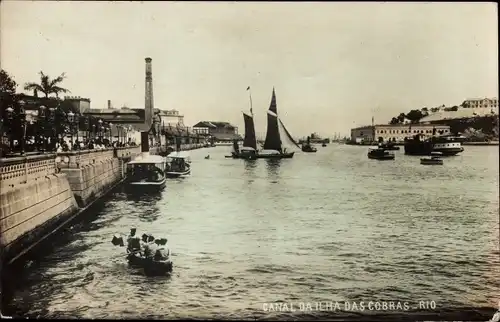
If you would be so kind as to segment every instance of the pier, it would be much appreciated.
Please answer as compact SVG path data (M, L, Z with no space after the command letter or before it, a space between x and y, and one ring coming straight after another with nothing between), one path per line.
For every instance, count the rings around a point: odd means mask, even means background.
M125 177L127 163L140 153L141 146L122 147L99 150L84 150L6 158L0 160L0 263L10 263L15 261L48 236L56 231L75 217L81 214L98 199L104 196L113 188L122 182ZM181 144L180 150L190 150L211 146L207 143ZM150 154L161 154L167 151L167 146L150 148ZM177 149L173 146L169 146L173 150Z

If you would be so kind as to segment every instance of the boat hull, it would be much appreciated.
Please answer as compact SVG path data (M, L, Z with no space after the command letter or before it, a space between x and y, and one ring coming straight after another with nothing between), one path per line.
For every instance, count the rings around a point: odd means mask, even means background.
M293 158L295 152L291 152L289 153L271 154L258 154L257 157L259 159L284 159Z
M424 158L420 160L420 163L423 165L443 165L443 160L437 159L426 159Z
M388 146L384 147L385 150L390 151L395 151L400 150L400 147L398 146Z
M132 254L128 254L127 257L128 262L130 266L143 268L145 274L150 275L166 275L172 272L173 268L173 264L171 260L161 261L156 261Z
M189 169L183 172L168 171L165 173L167 178L176 178L185 176L190 175L191 171L191 169Z
M227 156L225 157L236 159L254 160L258 158L256 153L238 153L232 152L232 154L231 156Z
M434 147L433 152L438 152L442 153L443 156L453 156L464 151L464 148L462 147L457 147L455 148L435 148Z
M408 143L408 142L404 144L404 153L407 155L414 155L423 156L430 155L433 151L433 147L431 143L427 142L414 142Z
M147 182L149 181L141 182L133 182L131 181L127 182L127 186L132 188L143 189L156 189L163 188L166 184L166 180L165 178L160 181L154 182Z
M309 153L313 153L317 152L317 149L311 146L305 146L301 148L302 152Z
M368 154L368 158L370 159L383 160L394 160L395 158L395 156L393 155L377 156L372 155Z

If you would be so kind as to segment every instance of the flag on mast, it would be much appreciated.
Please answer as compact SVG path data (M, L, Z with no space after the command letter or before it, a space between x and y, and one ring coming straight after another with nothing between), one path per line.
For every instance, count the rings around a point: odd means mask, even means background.
M253 108L252 103L251 92L249 92L250 106L250 112L253 117ZM250 90L250 86L248 86L247 89L248 92Z

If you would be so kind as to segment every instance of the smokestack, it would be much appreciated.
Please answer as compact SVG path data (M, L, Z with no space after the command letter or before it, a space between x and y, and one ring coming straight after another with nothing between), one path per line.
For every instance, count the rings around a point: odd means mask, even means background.
M108 109L109 109L113 108L111 106L111 100L108 100L107 103Z
M141 152L149 152L149 133L147 132L141 132Z
M145 123L148 128L150 128L152 124L153 112L154 105L153 96L152 72L152 59L148 57L149 58L145 58L146 65L145 72Z

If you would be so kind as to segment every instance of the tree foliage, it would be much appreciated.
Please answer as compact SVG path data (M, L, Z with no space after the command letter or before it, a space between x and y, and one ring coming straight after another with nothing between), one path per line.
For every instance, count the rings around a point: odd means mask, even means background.
M67 93L71 92L67 89L59 86L63 81L66 78L65 73L62 74L56 78L52 79L47 75L44 74L43 71L40 71L40 83L30 82L25 84L24 90L30 91L34 91L35 97L37 94L37 92L41 92L45 94L45 97L49 97L50 94L54 94L58 98L60 93Z
M0 70L0 92L2 93L6 93L13 96L16 92L17 83L14 80L4 69Z
M4 120L6 116L6 111L8 107L14 108L16 104L16 96L17 98L16 92L17 84L14 80L3 68L0 72L0 119Z

